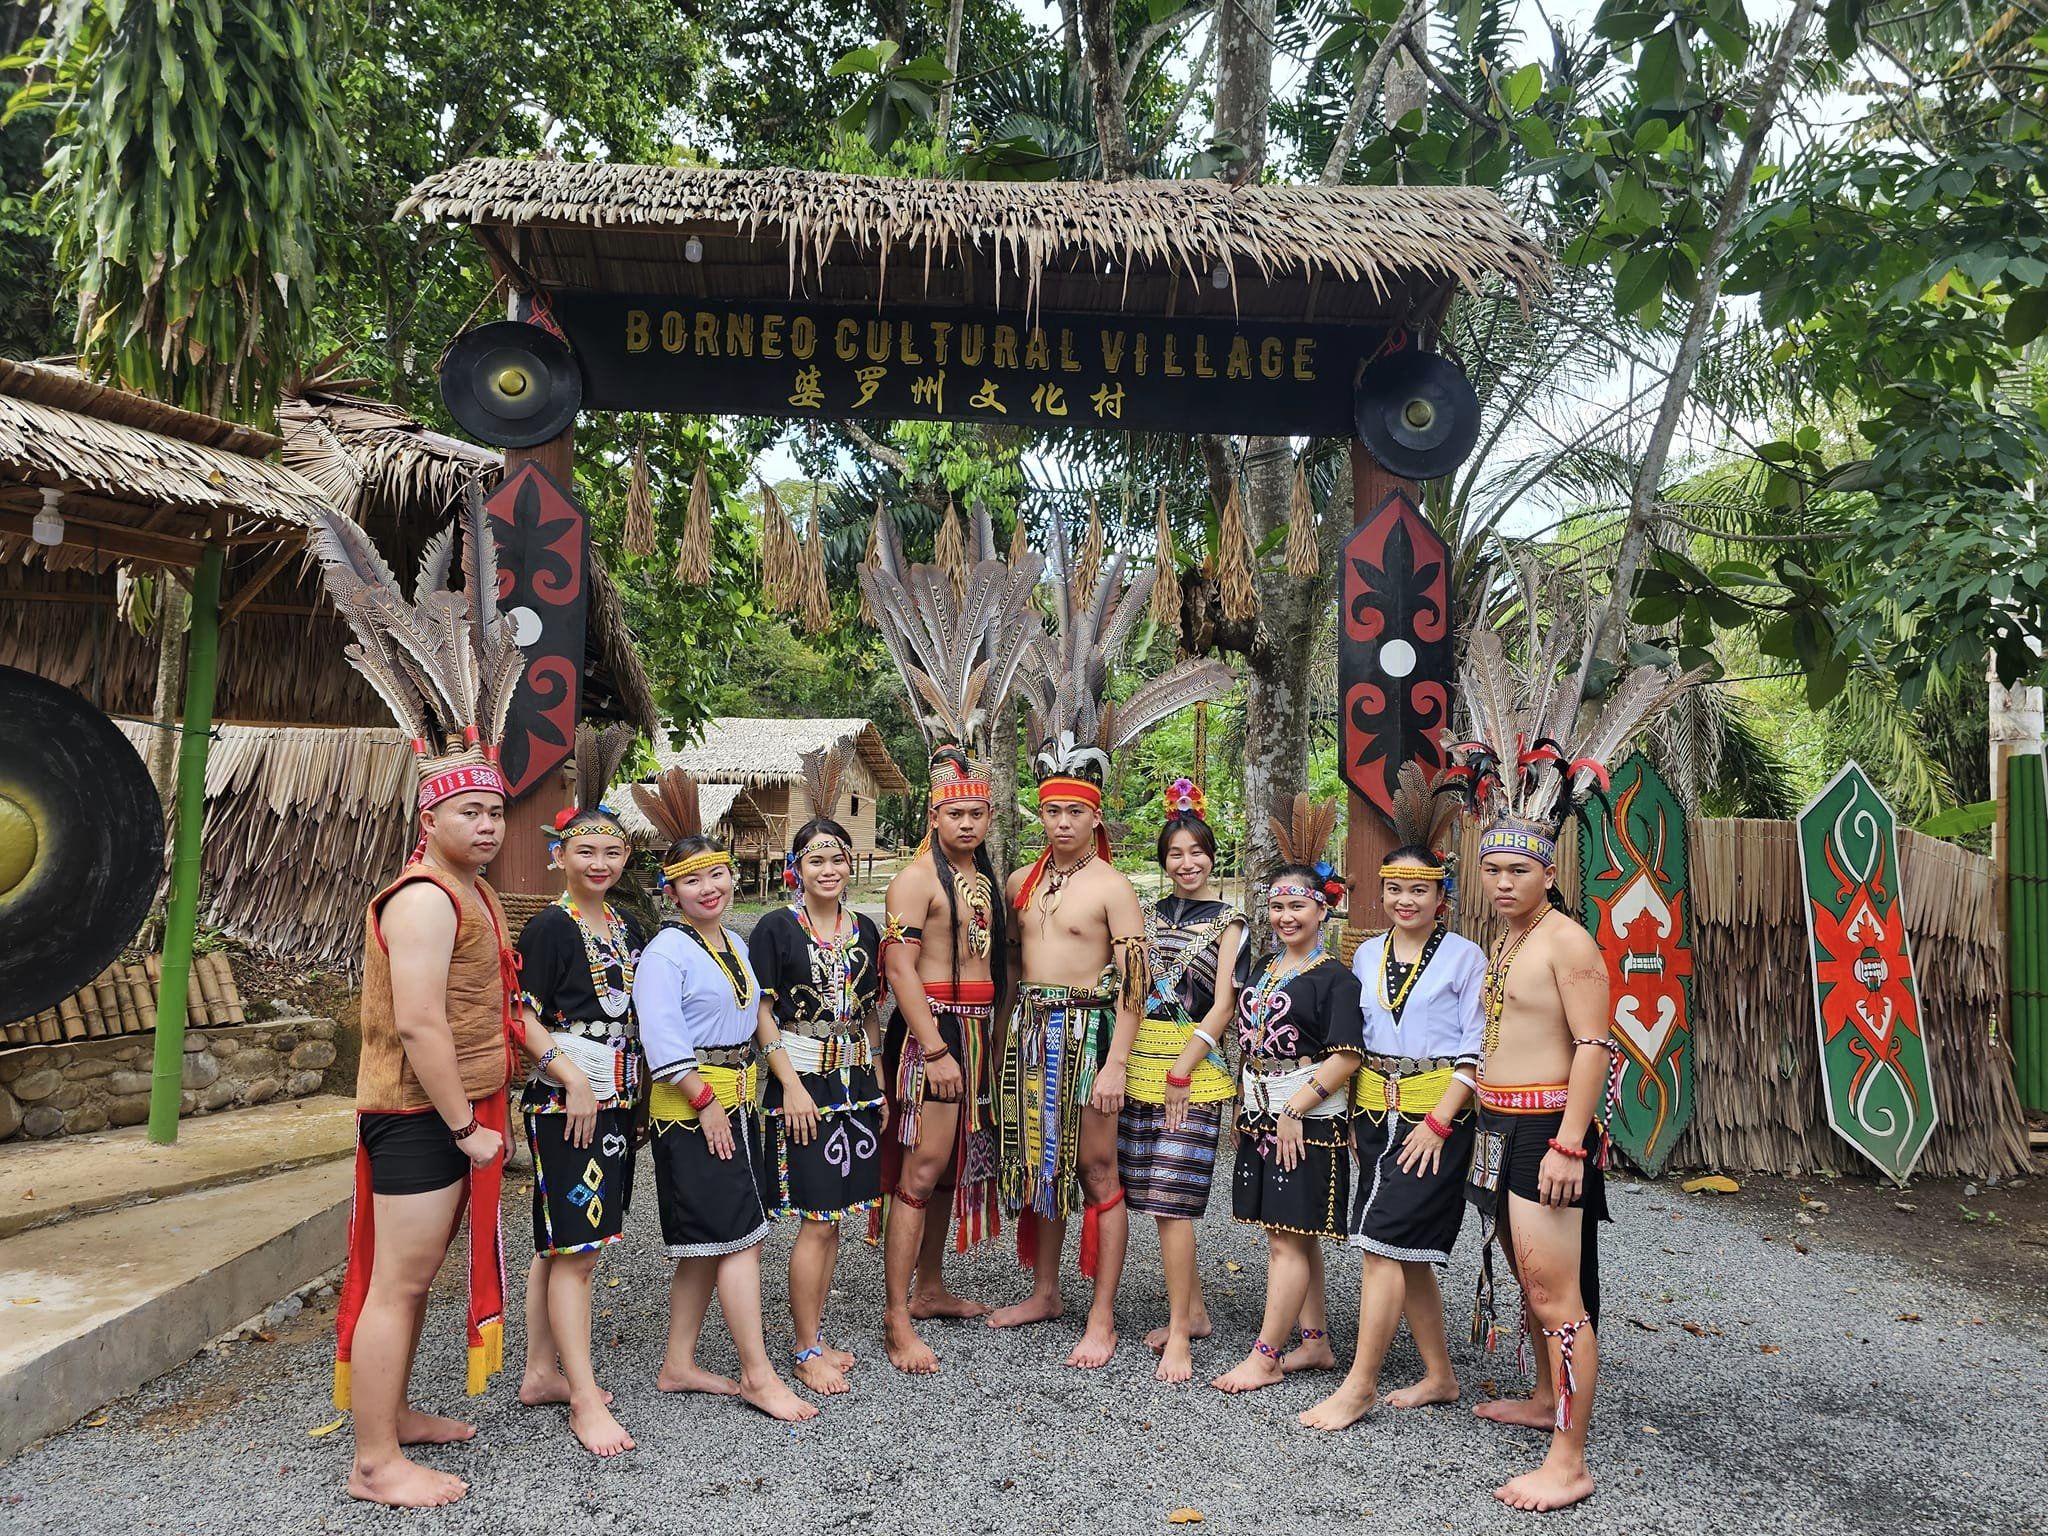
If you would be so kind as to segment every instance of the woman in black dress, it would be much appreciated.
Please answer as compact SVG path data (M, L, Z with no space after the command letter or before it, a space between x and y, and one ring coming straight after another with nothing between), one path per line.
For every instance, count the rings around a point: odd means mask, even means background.
M1269 1246L1267 1297L1261 1332L1246 1360L1211 1384L1230 1393L1252 1390L1282 1381L1282 1349L1297 1323L1312 1314L1320 1330L1318 1242L1345 1240L1349 1201L1348 1091L1363 1054L1360 982L1322 947L1321 928L1332 895L1329 881L1310 866L1291 864L1281 867L1268 889L1268 925L1281 948L1255 965L1239 994L1240 1096L1233 1190L1234 1216L1265 1228Z
M788 907L764 914L750 936L750 954L762 991L760 1036L773 1076L765 1091L770 1169L776 1196L775 1214L796 1214L803 1224L791 1252L789 1291L798 1378L821 1395L843 1393L854 1356L827 1344L822 1315L837 1260L841 1217L876 1209L881 1197L880 1153L887 1108L876 1069L881 1048L876 1007L880 989L879 934L873 922L842 902L852 875L852 842L843 825L823 817L805 824L792 839L791 865L796 897Z

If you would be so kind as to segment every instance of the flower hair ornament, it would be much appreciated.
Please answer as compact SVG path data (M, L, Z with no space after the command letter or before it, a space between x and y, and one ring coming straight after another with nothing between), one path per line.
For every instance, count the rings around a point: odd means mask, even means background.
M1206 822L1206 798L1203 789L1188 778L1184 776L1175 779L1166 786L1162 797L1165 820L1170 821L1189 818Z

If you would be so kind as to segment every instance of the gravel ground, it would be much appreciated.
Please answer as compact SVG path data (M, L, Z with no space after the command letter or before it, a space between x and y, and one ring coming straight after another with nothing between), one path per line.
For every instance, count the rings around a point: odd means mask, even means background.
M444 1299L431 1317L418 1378L425 1405L476 1417L481 1438L424 1457L471 1480L472 1497L451 1510L402 1514L351 1505L344 1495L348 1434L308 1435L327 1422L329 1304L310 1307L275 1336L210 1353L0 1468L0 1530L294 1533L303 1531L556 1532L593 1519L605 1530L973 1532L1165 1531L1176 1508L1201 1510L1204 1531L1518 1532L1541 1521L1496 1506L1488 1491L1540 1455L1541 1436L1478 1422L1464 1407L1374 1416L1352 1433L1326 1438L1293 1422L1333 1378L1300 1378L1245 1399L1153 1382L1139 1335L1165 1312L1150 1221L1137 1223L1123 1297L1124 1347L1109 1369L1089 1376L1060 1368L1085 1301L1077 1275L1067 1281L1069 1321L1007 1335L975 1325L926 1325L946 1363L935 1380L897 1377L880 1351L880 1256L849 1236L831 1315L835 1338L862 1354L853 1393L794 1430L722 1402L662 1399L651 1388L665 1327L666 1283L648 1198L600 1272L600 1368L641 1448L612 1463L594 1464L569 1439L561 1411L516 1404L517 1318L507 1344L515 1369L466 1408L459 1392L459 1324ZM1963 1264L1892 1252L1849 1207L1891 1207L1892 1192L1843 1183L1810 1206L1793 1186L1767 1182L1721 1200L1618 1179L1603 1256L1608 1320L1593 1461L1601 1492L1543 1527L1568 1532L2016 1532L2048 1529L2039 1417L2048 1398L2041 1227L2019 1235L2026 1269L1980 1286ZM1228 1220L1220 1192L1202 1234L1202 1263L1219 1336L1196 1351L1198 1372L1233 1364L1257 1327L1264 1271L1257 1234ZM1520 1383L1511 1353L1489 1358L1456 1339L1477 1266L1470 1226L1446 1284L1467 1400ZM962 1290L1003 1301L1023 1288L1005 1257L991 1249L957 1270ZM1330 1249L1333 1317L1346 1344L1357 1297L1357 1261ZM769 1246L770 1298L780 1298L787 1229ZM1931 1224L1950 1202L1931 1184L1912 1196ZM736 1370L713 1316L705 1363ZM1390 1359L1390 1385L1416 1368L1405 1340ZM522 1189L506 1222L516 1244L525 1222Z

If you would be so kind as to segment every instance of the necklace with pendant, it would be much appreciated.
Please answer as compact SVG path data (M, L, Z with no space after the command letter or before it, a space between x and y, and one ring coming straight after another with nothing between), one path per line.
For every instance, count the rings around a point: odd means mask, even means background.
M635 967L624 922L608 902L601 903L601 919L606 935L601 939L565 892L557 902L575 921L582 941L596 1001L608 1018L620 1018L630 1007ZM612 988L608 973L614 965L621 971L622 988Z
M1498 1046L1505 1008L1507 976L1522 946L1541 924L1552 909L1546 905L1523 933L1509 944L1509 933L1504 931L1496 943L1483 983L1483 1012L1484 1018L1483 1053L1490 1060Z
M1046 876L1039 892L1042 927L1047 926L1058 908L1064 888L1071 878L1095 860L1095 851L1091 849L1072 866L1063 870L1054 862L1049 862Z

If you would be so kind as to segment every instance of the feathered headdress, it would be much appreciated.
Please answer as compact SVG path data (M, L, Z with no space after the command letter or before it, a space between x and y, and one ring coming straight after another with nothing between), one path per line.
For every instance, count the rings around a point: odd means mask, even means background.
M931 754L931 801L990 799L992 775L985 758L988 725L1015 683L1033 637L1042 633L1030 601L1044 563L1034 552L1008 564L997 555L991 521L978 501L964 575L940 565L908 564L893 519L884 508L877 513L876 563L862 566L858 575L887 648L902 677Z
M1078 799L1099 807L1112 755L1181 708L1226 694L1235 680L1229 668L1219 661L1189 657L1149 681L1120 703L1109 697L1111 675L1145 615L1157 571L1146 570L1126 588L1120 583L1128 558L1122 551L1112 555L1088 588L1070 558L1062 525L1054 523L1061 572L1053 584L1056 630L1036 641L1024 670L1027 728L1035 747L1040 799Z
M824 749L803 752L799 759L806 786L812 819L835 820L842 785L855 751L851 740L841 740ZM850 843L830 832L819 829L799 850L792 847L785 856L784 883L801 897L803 887L799 863L800 855L817 850L839 850L851 861L854 851Z
M577 727L573 760L574 802L551 818L543 829L552 858L558 857L561 846L574 837L600 832L624 836L615 811L604 799L636 737L637 729L629 724L615 724L601 731L586 722Z
M524 663L509 620L498 613L496 545L480 487L470 485L459 517L428 541L409 601L365 530L336 511L322 510L310 541L329 594L357 640L343 654L380 696L419 758L418 806L422 810L465 790L509 793L496 759L504 725ZM463 589L446 587L455 564L460 525Z
M1294 795L1286 819L1276 814L1269 817L1269 825L1283 862L1314 870L1318 884L1312 888L1282 881L1268 887L1268 894L1303 895L1328 908L1341 901L1348 886L1325 855L1335 827L1340 804L1339 800L1315 801L1305 792Z
M1498 631L1481 629L1470 636L1460 684L1473 724L1472 739L1452 747L1448 776L1472 813L1487 822L1480 853L1514 850L1553 865L1559 831L1576 807L1609 783L1608 764L1632 738L1700 675L1696 672L1675 675L1652 665L1628 670L1603 705L1590 709L1583 700L1586 662L1565 666L1577 645L1576 627L1562 618L1540 631L1536 592L1524 593L1529 617L1528 664L1519 670L1507 659Z
M681 768L671 768L658 775L651 785L636 784L631 788L635 801L670 849L685 839L703 837L698 781ZM663 866L663 882L671 883L721 864L731 866L730 853L713 845L699 849Z
M1434 862L1430 865L1389 860L1378 871L1380 879L1419 879L1443 881L1448 898L1452 887L1451 827L1460 806L1456 790L1442 770L1433 777L1412 760L1401 767L1392 799L1392 827L1396 847L1418 847L1428 850Z

